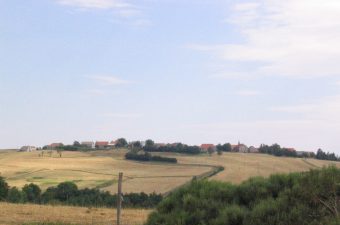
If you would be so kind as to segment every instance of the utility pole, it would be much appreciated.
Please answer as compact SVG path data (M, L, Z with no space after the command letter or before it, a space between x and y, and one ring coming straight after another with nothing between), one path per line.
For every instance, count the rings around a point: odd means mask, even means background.
M122 187L123 173L121 172L119 173L118 186L117 203L117 225L120 225L121 207L122 201Z

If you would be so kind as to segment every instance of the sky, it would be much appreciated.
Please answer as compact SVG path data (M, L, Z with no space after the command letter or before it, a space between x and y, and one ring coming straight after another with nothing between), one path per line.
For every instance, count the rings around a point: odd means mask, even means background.
M15 148L25 145L41 146L55 142L71 143L75 140L81 141L112 140L121 137L131 140L144 140L149 138L162 143L182 142L189 144L239 142L254 146L277 143L284 147L293 147L298 150L315 151L319 148L340 154L340 1L336 0L223 0L64 0L0 0L0 148Z

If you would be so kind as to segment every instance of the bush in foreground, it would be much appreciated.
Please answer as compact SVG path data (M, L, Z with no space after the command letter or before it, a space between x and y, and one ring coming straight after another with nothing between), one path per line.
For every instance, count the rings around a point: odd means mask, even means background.
M194 181L188 186L177 191L162 201L155 212L151 214L146 224L149 225L190 225L194 224L201 225L291 225L331 225L340 224L340 170L334 167L330 167L303 173L295 173L287 175L274 175L268 178L252 178L242 184L238 185L213 181Z
M64 182L55 187L50 187L43 193L37 184L26 184L21 190L15 187L10 188L3 178L0 176L0 191L1 197L0 201L5 201L13 203L23 203L48 204L54 204L78 206L95 207L116 207L117 203L117 195L106 192L93 188L78 189L77 185L72 182ZM148 194L142 192L140 193L128 193L124 195L123 207L138 208L154 208L163 198L161 194L152 193Z

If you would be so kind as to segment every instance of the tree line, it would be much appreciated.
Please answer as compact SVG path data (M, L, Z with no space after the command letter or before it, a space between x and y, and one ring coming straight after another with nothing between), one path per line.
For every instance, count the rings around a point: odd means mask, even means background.
M277 144L274 144L270 146L262 144L259 148L259 152L261 153L268 154L276 156L296 157L298 157L297 153L295 150L291 150L286 148L281 148L281 146ZM314 155L305 155L305 157L314 157Z
M69 145L63 145L56 147L57 150L72 151L85 151L94 150L91 148L86 144L82 144L78 141L74 141L73 144ZM128 143L126 139L124 138L119 138L118 140L117 138L115 145L110 147L113 148L121 148L128 147ZM48 150L50 147L46 145L46 146L43 147L42 150ZM98 146L95 146L95 149L98 149Z
M131 150L143 150L146 152L167 152L187 154L202 154L202 149L198 146L192 146L180 143L168 144L161 145L156 143L150 139L146 140L144 146L141 141L136 141L128 143L125 138L119 138L113 147L118 148L127 148ZM278 144L269 145L263 144L259 148L259 153L268 154L276 156L314 158L322 160L340 161L340 157L333 153L325 152L321 149L318 150L316 154L312 152L308 153L303 151L300 155L297 151L282 147ZM79 141L74 141L73 145L65 145L57 147L57 150L72 151L85 151L92 150L86 145L82 145ZM230 152L235 151L230 143L216 145L216 152L220 155L224 152ZM134 156L127 158L128 159L132 159L132 157L136 160L145 161L152 161L150 155L146 155L142 156ZM215 149L208 149L208 153L211 154L215 152ZM43 149L48 149L48 147L44 145ZM162 162L162 159L158 160Z
M277 156L295 157L312 158L323 160L336 161L340 161L340 157L339 157L334 153L325 152L321 149L318 149L317 153L312 152L308 153L306 152L302 152L302 154L298 155L298 154L294 149L293 151L289 149L285 148L281 148L281 146L277 144L274 144L270 146L262 144L259 149L260 154L261 153Z
M336 161L340 161L340 158L336 155L334 154L336 153L331 153L322 151L322 149L318 149L317 154L315 156L316 159L325 160Z
M188 154L200 154L201 152L201 151L200 147L196 146L191 146L180 143L171 144L165 145L156 145L153 140L148 139L150 140L146 140L145 145L143 148L144 151L149 152L170 152Z
M162 201L154 212L149 217L146 225L190 225L194 224L207 225L309 225L336 225L340 224L340 185L340 169L333 167L330 167L319 170L312 170L308 172L282 175L273 175L268 178L256 177L248 180L239 185L235 185L216 181L194 181L188 186L182 188L176 191Z
M125 158L129 160L144 161L151 161L162 162L173 163L177 163L177 159L176 158L168 157L158 156L154 156L147 152L143 153L139 153L134 151L131 151L125 154Z
M55 187L49 187L43 192L38 185L32 183L30 184L26 184L21 190L15 187L10 187L4 179L5 178L0 177L0 201L5 201L13 203L23 203L46 204L57 204L87 207L116 207L117 203L117 194L112 194L107 191L103 191L93 188L78 189L77 185L72 182L65 182L61 183ZM140 193L132 193L124 194L123 199L123 207L142 208L153 208L163 199L162 195L154 193L148 194L142 192Z

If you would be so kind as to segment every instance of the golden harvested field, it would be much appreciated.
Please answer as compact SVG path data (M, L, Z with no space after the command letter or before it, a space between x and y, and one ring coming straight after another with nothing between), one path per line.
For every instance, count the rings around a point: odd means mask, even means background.
M116 209L87 208L59 206L55 206L43 205L45 206L26 204L16 204L0 203L0 225L15 225L27 223L40 222L38 223L47 222L83 225L102 225L115 224L116 213ZM124 209L122 212L121 225L142 225L146 220L151 210L135 209Z
M276 157L260 154L226 153L220 156L215 154L211 156L205 155L194 156L168 153L156 153L159 155L175 157L178 159L178 164L167 164L141 163L124 160L125 150L116 150L114 151L99 151L86 153L80 152L64 152L62 158L58 158L56 153L50 157L38 157L39 152L27 153L20 153L12 151L0 152L0 171L10 185L20 187L27 183L33 182L39 185L44 189L64 181L74 181L80 188L87 187L98 187L112 192L116 192L116 179L118 172L122 171L124 175L123 188L124 192L149 192L165 193L191 180L192 177L211 171L212 166L222 166L226 169L209 179L235 183L239 183L253 176L262 176L266 177L274 173L286 173L300 171L306 171L313 168L318 168L332 164L340 166L339 162L322 161L311 159ZM21 224L29 222L59 222L67 224L115 224L115 209L94 209L73 207L55 206L23 205L0 203L0 224ZM123 225L139 225L145 222L150 210L143 210L123 209Z
M286 173L302 171L307 171L314 168L321 168L321 167L334 164L340 167L340 163L338 162L325 161L312 159L291 158L285 157L278 157L262 154L240 153L225 153L222 155L215 154L211 156L204 155L198 156L187 156L176 154L166 153L162 153L162 155L166 155L170 157L175 157L178 159L178 163L183 164L204 164L218 166L222 166L226 169L209 179L215 180L226 181L234 183L240 183L251 177L258 176L268 177L270 175L276 173Z
M116 180L119 172L124 172L124 178L123 189L125 193L131 192L164 193L188 181L194 176L209 171L210 167L165 164L142 163L124 160L125 149L106 152L102 151L88 153L80 152L63 152L62 158L59 158L55 152L50 158L45 153L45 157L39 157L37 151L32 153L8 151L0 153L0 170L1 176L5 177L10 186L14 186L21 187L28 183L34 183L39 185L42 189L46 189L47 187L54 186L63 181L74 181L80 188L89 187L96 187L116 193Z
M193 156L168 153L157 153L160 155L175 157L178 159L178 164L148 163L143 163L124 160L125 150L112 150L114 151L79 152L64 152L60 159L55 152L51 157L38 157L39 152L25 153L10 151L0 152L0 170L1 174L11 186L21 187L26 184L32 182L37 184L44 189L50 186L54 186L63 181L74 181L80 188L89 187L96 187L116 193L116 182L117 176L120 171L124 173L123 189L125 193L132 192L144 192L149 193L154 192L161 193L165 193L191 180L193 176L196 176L211 170L213 166L222 166L226 169L209 179L239 183L253 176L268 176L274 173L286 173L298 171L306 171L312 168L316 168L335 163L336 162L323 161L308 159L277 157L261 154L225 153L220 156L216 154L211 156L205 155Z

